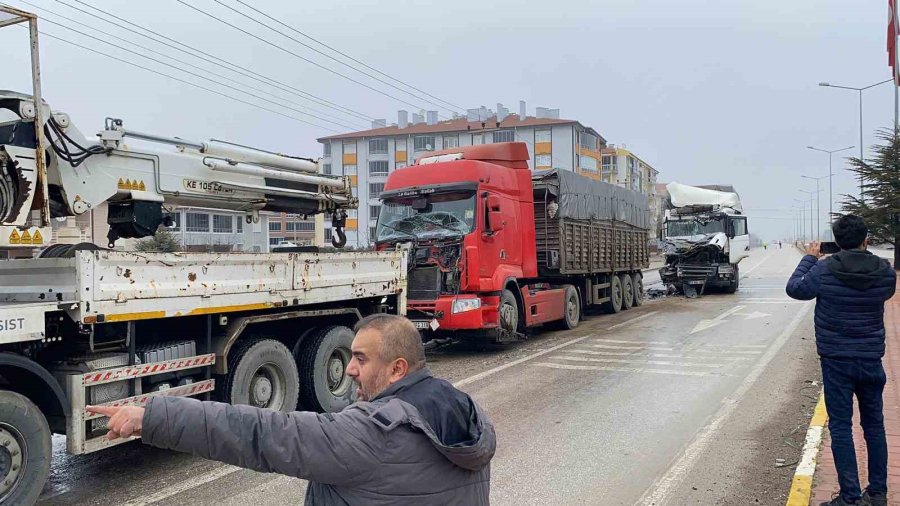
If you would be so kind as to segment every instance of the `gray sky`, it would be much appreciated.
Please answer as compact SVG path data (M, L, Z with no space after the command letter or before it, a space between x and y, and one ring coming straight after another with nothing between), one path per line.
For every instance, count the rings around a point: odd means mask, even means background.
M858 97L856 92L817 87L819 81L860 87L890 78L885 47L887 9L884 1L793 0L711 1L646 0L521 2L512 0L435 2L308 1L254 0L252 5L380 70L461 107L494 106L500 101L515 112L519 99L527 100L530 115L536 106L561 108L561 115L593 127L612 143L623 144L659 170L661 182L734 183L751 218L751 230L768 239L789 235L794 228L789 209L814 183L800 178L800 174L827 175L827 155L807 150L808 144L831 149L858 144ZM54 109L66 111L87 136L101 129L106 116L120 117L132 129L201 140L214 137L300 155L319 156L320 148L314 139L330 131L244 105L44 37L41 42L44 96ZM396 110L414 108L322 70L200 14L175 1L82 0L107 11L368 116L396 121ZM435 107L340 66L225 9L211 0L184 0L300 54L429 110ZM26 32L20 28L0 29L0 43L7 58L2 87L29 92ZM864 92L865 147L874 143L874 131L893 122L893 92L889 84ZM73 10L56 0L28 0L34 4L175 56L174 51ZM45 22L43 30L210 87L217 86L147 61ZM834 201L856 187L842 157L835 154ZM294 102L309 104L364 129L368 124L280 92ZM54 15L15 0L9 3L57 21ZM828 210L827 180L823 180L822 217ZM200 61L197 65L223 73ZM324 124L341 132L347 128Z

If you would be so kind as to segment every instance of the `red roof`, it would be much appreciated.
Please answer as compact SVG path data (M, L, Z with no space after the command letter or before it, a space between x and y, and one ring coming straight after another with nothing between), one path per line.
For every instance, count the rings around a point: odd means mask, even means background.
M519 121L519 115L513 114L506 117L498 127L496 123L496 116L486 119L483 127L480 121L468 121L465 117L443 121L430 125L423 123L413 125L411 124L404 129L397 126L390 126L367 130L324 137L317 139L320 143L327 140L349 139L353 138L391 136L413 134L444 133L467 131L475 131L487 129L522 127L580 123L575 120L528 117L523 121ZM591 127L586 129L602 138Z

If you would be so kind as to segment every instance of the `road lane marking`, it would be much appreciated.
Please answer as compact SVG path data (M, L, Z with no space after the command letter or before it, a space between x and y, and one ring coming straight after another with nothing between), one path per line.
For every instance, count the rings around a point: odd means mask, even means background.
M735 392L730 396L723 400L722 406L707 425L702 428L676 459L665 474L654 483L635 504L645 506L662 506L668 503L672 494L684 479L711 440L715 438L722 425L733 413L744 396L754 385L774 357L780 350L786 341L790 338L807 315L813 303L808 302L797 312L795 316L755 365Z
M628 340L606 339L604 337L603 341L609 343L629 344L640 345L650 344L651 345L667 345L674 344L670 342L658 341L644 341Z
M700 377L709 376L711 373L700 372L654 369L621 367L601 366L561 364L548 362L539 362L532 365L549 368L572 370L598 371L611 372L644 373L651 373L669 375L689 376Z
M821 393L809 426L802 451L800 461L795 470L786 506L804 506L809 505L812 493L812 482L817 463L817 456L821 443L825 424L827 420L827 414L824 401L824 394Z
M707 349L693 349L689 351L695 352L713 354L737 354L754 355L758 355L764 353L764 350L733 350L723 349L719 350Z
M227 476L243 469L242 468L225 464L204 474L199 475L192 477L148 495L144 496L125 503L125 506L146 506L163 500L175 495L201 486L213 481Z
M568 356L557 356L552 356L552 359L561 360L581 361L605 363L636 364L671 366L696 367L719 368L724 366L724 364L708 363L675 362L671 361L644 360L626 359L588 357ZM577 353L577 351L572 351L572 353Z
M715 327L725 322L726 318L736 313L745 308L746 306L738 305L711 319L700 320L691 331L689 334L692 334Z
M538 352L506 364L490 369L453 383L454 387L458 388L475 382L507 369L544 355L580 342L590 338L594 338L596 334L592 334L576 338L556 346ZM609 327L606 330L611 330L635 323L657 314L657 311L653 311Z
M617 345L595 344L588 344L587 346L604 349L630 350L635 351L647 350L652 351L673 351L676 349L669 347L637 347Z
M645 357L656 358L679 358L683 359L704 358L708 357L699 357L681 354L652 353L644 354L629 352L614 352L591 350L585 350L579 349L577 350L571 350L568 352L592 355L607 356ZM743 357L728 356L720 358L732 361L741 361L752 360L752 357Z

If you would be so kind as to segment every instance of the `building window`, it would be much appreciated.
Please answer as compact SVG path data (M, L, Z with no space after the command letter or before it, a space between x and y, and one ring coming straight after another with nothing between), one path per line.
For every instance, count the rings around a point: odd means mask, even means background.
M326 243L329 243L332 239L332 229L330 228L324 228L324 233L323 238Z
M389 171L389 161L369 161L369 176L387 176Z
M213 233L234 233L234 217L230 215L213 215Z
M374 227L370 227L369 230L369 241L373 243L376 241L376 230L378 230Z
M346 154L354 154L357 152L357 148L355 140L354 142L344 142L343 145L343 153Z
M535 143L547 143L552 142L552 130L535 130Z
M435 143L435 136L418 136L414 137L414 151L433 151Z
M400 152L406 152L407 150L407 140L404 138L400 139L396 139L395 142L395 151Z
M381 206L369 206L370 214L370 219L373 220L377 220L380 214Z
M591 157L585 156L579 156L579 167L583 170L591 172L597 172L598 168L597 164L597 160Z
M270 232L281 232L281 222L279 221L269 221L268 226Z
M384 191L385 183L369 183L369 198L379 198L380 193Z
M396 169L399 169L407 167L407 163L405 162L397 162L395 166Z
M327 157L331 156L331 142L327 142L323 144L323 157Z
M325 163L324 165L323 163L323 168L322 173L326 175L332 175L332 164L330 163Z
M346 212L348 213L348 218L357 219L358 217L358 209L350 209Z
M459 134L455 135L449 135L443 137L443 149L448 149L455 148L459 147Z
M286 222L286 232L306 232L315 230L315 222Z
M388 143L387 139L383 138L373 139L369 140L369 154L388 154Z
M540 155L535 155L535 167L550 167L552 164L552 159L551 155L547 154Z
M598 142L598 137L590 133L586 132L581 132L580 137L580 146L583 148L593 150L597 150Z
M181 211L171 211L170 215L173 221L173 225L168 229L174 231L179 231L181 228Z
M357 175L357 166L355 165L344 165L343 168L344 174L345 176L352 175Z
M472 134L472 140L471 144L474 145L479 145L484 144L484 137L482 133L478 133L476 134Z
M209 214L203 213L197 213L187 212L185 218L186 222L185 229L188 232L210 232L210 225Z
M283 240L283 238L277 237L270 237L269 240L269 245L272 246L276 246L280 244Z
M243 227L244 219L246 219L242 216L237 216L235 217L236 221L236 232L240 234L243 233Z
M504 130L500 131L493 131L493 143L510 142L514 141L515 137L515 132L512 130Z

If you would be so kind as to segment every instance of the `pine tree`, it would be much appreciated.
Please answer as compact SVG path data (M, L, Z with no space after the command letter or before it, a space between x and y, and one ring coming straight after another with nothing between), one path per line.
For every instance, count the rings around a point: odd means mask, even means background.
M174 235L170 231L163 227L159 227L153 237L147 238L137 242L136 247L137 251L144 252L175 252L180 251L181 247Z
M900 266L900 207L900 137L890 130L884 129L877 134L883 143L873 146L874 155L866 160L850 158L850 170L855 173L862 182L863 198L852 195L846 195L842 206L844 212L854 214L863 218L868 226L871 236L894 247L894 267Z

